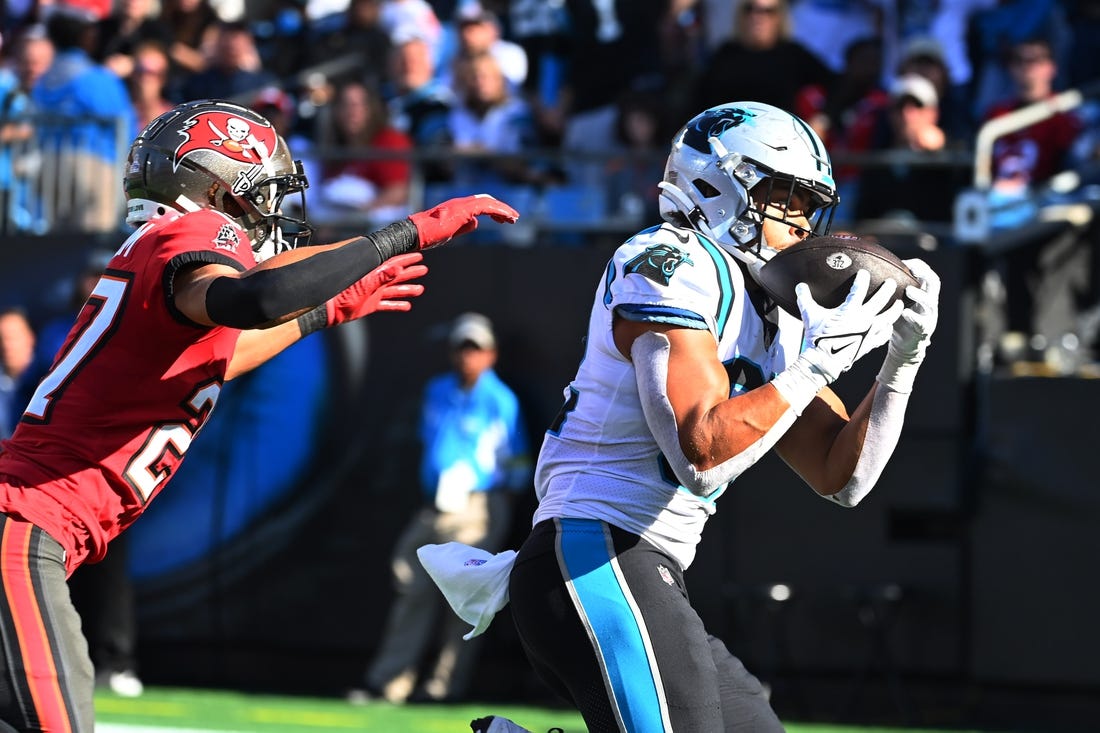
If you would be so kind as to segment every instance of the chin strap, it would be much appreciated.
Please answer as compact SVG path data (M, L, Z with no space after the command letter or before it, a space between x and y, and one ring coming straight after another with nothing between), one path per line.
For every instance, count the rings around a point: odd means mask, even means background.
M678 212L686 218L691 226L711 238L717 240L709 226L700 208L676 185L667 181L660 181L658 185L659 195L668 199L673 211Z
M266 237L262 242L253 244L253 252L255 261L259 263L280 253L295 248L292 244L284 238L281 227L274 225L271 234Z

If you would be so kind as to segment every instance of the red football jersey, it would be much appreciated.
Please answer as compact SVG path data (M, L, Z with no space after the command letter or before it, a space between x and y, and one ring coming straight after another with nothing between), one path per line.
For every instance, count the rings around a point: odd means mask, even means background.
M216 403L240 331L195 324L174 308L170 297L173 277L179 268L196 263L223 263L242 271L256 265L247 234L221 213L205 210L165 218L143 225L126 241L111 260L26 409L15 432L0 453L0 511L37 524L63 545L69 574L83 562L101 560L108 543L137 518L174 472Z

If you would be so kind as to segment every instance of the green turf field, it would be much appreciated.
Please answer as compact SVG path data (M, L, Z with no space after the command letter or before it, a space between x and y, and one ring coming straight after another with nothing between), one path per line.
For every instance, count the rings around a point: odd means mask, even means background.
M206 731L233 731L239 733L310 733L356 731L374 731L380 733L470 733L470 720L489 714L502 715L538 733L557 727L565 733L585 733L580 716L570 711L497 704L441 705L394 705L382 703L356 707L338 699L264 696L225 691L164 688L150 688L138 699L125 699L106 693L96 694L97 733L200 733ZM788 733L917 733L916 729L842 727L831 725L787 723ZM939 730L935 733L964 733Z

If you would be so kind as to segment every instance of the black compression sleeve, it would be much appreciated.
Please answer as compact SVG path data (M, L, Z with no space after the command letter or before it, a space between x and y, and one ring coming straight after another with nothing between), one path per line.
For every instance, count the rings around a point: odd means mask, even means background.
M326 251L281 267L251 272L240 278L222 277L212 281L206 295L206 310L210 319L221 325L244 330L269 324L301 310L318 306L339 293L392 256L418 249L416 226L406 218L336 249Z

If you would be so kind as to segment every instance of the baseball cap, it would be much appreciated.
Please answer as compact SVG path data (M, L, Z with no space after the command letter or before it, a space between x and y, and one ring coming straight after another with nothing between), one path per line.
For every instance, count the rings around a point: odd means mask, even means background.
M900 99L904 97L911 97L916 100L924 107L938 107L938 95L932 82L924 77L914 74L909 74L896 79L890 90L891 98Z
M486 22L488 23L499 24L497 17L494 13L486 9L478 2L463 4L455 14L455 20L457 25L461 26L466 24Z
M433 41L432 34L426 29L417 23L409 21L400 23L390 32L390 41L395 46L401 46L413 41L421 41L430 45Z
M284 114L292 114L294 107L292 99L288 94L278 87L273 86L269 86L262 89L257 95L252 105L255 110L259 111L272 108Z
M946 61L943 48L939 41L934 38L923 36L919 36L913 38L906 43L901 53L901 59L904 61L919 58L927 58L942 62Z
M496 343L491 322L486 316L476 313L464 313L457 318L452 326L448 339L452 348L457 347L464 343L469 342L484 350L495 349Z

